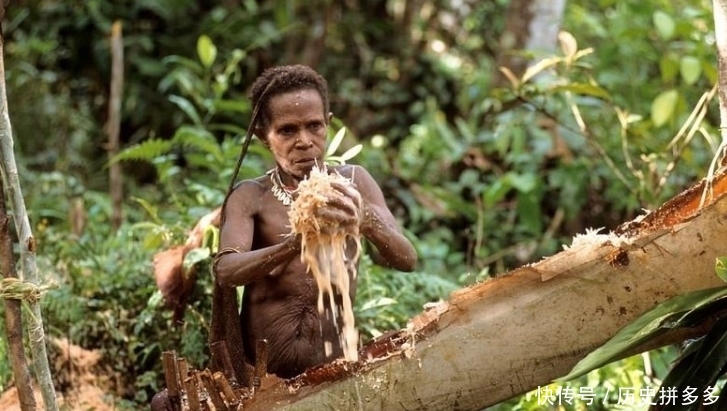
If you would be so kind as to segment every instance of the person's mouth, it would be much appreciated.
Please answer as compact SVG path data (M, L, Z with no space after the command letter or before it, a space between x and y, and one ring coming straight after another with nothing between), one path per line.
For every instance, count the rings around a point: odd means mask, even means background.
M302 158L304 159L299 159L294 162L296 165L305 166L311 166L316 163L316 159L312 158Z

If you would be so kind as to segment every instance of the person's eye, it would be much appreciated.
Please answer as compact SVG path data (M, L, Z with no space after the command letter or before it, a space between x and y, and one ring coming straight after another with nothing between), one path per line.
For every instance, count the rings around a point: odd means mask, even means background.
M296 133L296 129L293 127L284 127L280 129L279 129L278 133L283 136L286 137L291 137L295 135Z
M319 133L323 130L325 129L325 125L321 123L316 122L308 125L308 127L309 131Z

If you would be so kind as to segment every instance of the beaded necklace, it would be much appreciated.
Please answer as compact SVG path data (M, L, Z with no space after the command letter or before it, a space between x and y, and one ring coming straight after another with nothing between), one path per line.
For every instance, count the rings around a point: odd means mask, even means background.
M272 184L271 191L275 198L279 200L282 204L286 206L290 206L293 202L292 193L296 191L289 188L284 185L281 180L278 167L272 169L266 173L270 176L270 179Z

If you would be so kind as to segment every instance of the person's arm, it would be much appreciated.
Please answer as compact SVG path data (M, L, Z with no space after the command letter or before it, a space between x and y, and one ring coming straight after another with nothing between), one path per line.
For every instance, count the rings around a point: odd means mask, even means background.
M293 237L288 237L281 243L256 250L251 250L255 231L254 215L259 206L258 202L261 197L258 183L251 181L242 183L231 195L225 207L223 219L224 223L220 229L220 248L214 263L214 270L218 281L224 286L241 286L275 274L277 269L300 253L300 240Z
M359 166L352 166L351 176L362 198L362 220L360 228L361 232L375 247L374 261L379 264L399 270L409 272L415 269L417 261L417 253L410 241L404 236L395 218L387 206L381 189L367 170Z

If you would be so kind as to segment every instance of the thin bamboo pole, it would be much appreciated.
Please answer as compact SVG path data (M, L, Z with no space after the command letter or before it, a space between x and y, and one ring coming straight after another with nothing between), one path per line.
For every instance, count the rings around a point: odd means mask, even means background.
M14 144L7 102L4 61L4 36L0 35L0 170L4 183L7 188L20 247L21 280L32 286L37 288L39 284L35 254L36 247L22 193L13 148ZM28 299L29 313L27 324L29 340L36 375L41 391L46 411L58 411L55 392L52 381L47 353L45 335L40 304L37 299ZM0 5L3 14L5 5Z
M32 381L23 344L23 330L21 310L22 300L5 295L3 299L5 308L6 332L15 384L17 389L21 411L35 411L37 407L33 390ZM15 259L9 227L10 221L5 205L4 186L0 178L0 276L5 284L12 279L18 279L18 274L15 268Z

